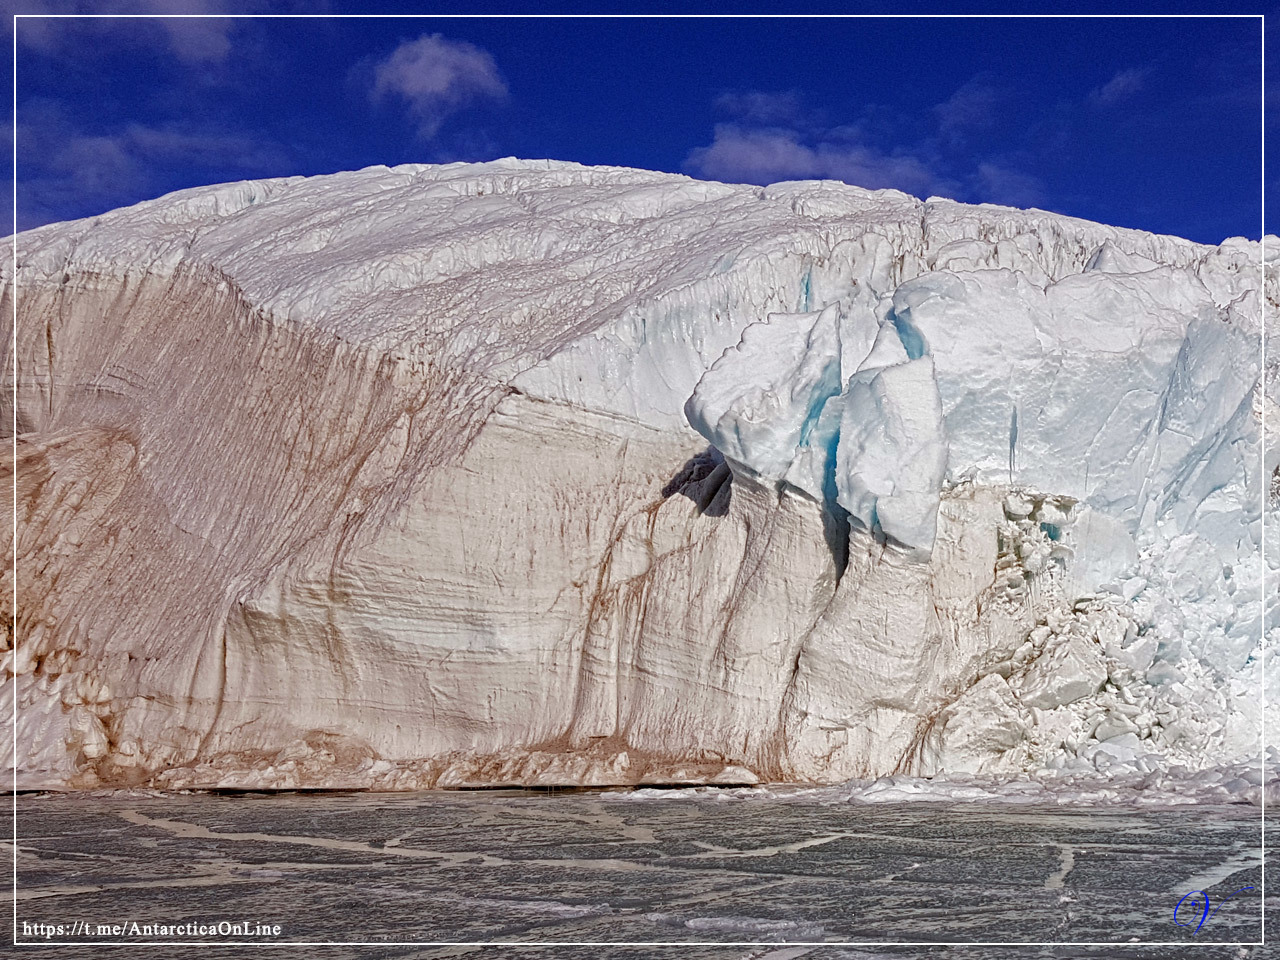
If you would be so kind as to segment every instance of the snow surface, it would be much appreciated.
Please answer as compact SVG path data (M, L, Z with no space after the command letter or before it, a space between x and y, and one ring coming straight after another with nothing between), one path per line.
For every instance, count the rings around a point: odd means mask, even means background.
M1276 594L1262 583L1280 564L1280 541L1261 532L1280 495L1280 447L1262 448L1261 417L1280 415L1280 349L1262 367L1262 313L1274 316L1280 242L1204 245L1047 214L815 182L739 187L638 170L507 159L484 164L417 165L201 188L18 236L18 267L3 266L4 297L18 296L17 413L20 428L18 648L7 651L3 696L19 699L19 775L31 784L360 785L392 789L466 784L823 781L886 776L1145 776L1168 767L1209 768L1261 756L1262 675L1275 635Z

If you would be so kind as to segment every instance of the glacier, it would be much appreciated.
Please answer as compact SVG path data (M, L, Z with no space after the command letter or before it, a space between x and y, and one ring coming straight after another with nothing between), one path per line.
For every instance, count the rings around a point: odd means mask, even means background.
M7 417L16 429L17 562L4 587L7 624L0 709L16 711L16 777L23 787L432 787L970 781L975 777L1130 778L1244 765L1264 756L1263 721L1275 731L1277 514L1280 445L1263 441L1280 401L1275 350L1262 350L1276 312L1280 241L1202 244L1050 214L815 181L745 187L632 169L508 159L478 164L414 165L193 188L93 218L22 232L2 273Z

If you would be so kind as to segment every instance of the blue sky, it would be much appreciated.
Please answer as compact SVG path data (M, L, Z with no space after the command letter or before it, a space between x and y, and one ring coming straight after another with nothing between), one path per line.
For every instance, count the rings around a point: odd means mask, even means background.
M477 160L512 155L642 167L734 182L828 178L911 193L1028 206L1210 242L1260 232L1259 21L1167 19L774 19L436 19L377 20L21 20L18 27L18 227L93 214L184 187L247 178L323 173L381 163ZM143 0L117 9L136 11L280 10L281 4L214 5L214 0ZM46 1L45 10L102 10L103 4ZM356 8L331 0L330 13ZM283 9L314 9L297 0Z

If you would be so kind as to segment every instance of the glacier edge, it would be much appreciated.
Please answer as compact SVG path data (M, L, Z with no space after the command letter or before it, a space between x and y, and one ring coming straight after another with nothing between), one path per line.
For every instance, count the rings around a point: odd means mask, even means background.
M736 187L638 171L501 161L490 164L400 168L189 191L83 222L21 234L18 278L6 267L4 308L18 295L18 353L5 361L19 404L19 594L2 695L19 701L19 781L34 785L350 785L395 788L483 784L810 781L873 777L1201 765L1258 754L1261 587L1262 456L1257 342L1264 299L1253 245L1237 240L1212 248L1030 212L929 201L826 183Z

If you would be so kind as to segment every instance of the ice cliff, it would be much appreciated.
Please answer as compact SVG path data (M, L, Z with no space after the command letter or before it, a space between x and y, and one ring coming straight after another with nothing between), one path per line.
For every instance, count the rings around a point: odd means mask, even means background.
M813 182L741 187L635 170L503 159L481 165L409 166L192 189L93 218L24 232L3 269L6 367L6 423L17 422L17 608L6 583L5 716L17 705L17 777L24 786L422 786L810 781L1054 771L1118 775L1244 761L1262 752L1264 632L1276 603L1262 583L1280 556L1263 520L1276 518L1278 451L1263 452L1261 423L1280 398L1276 368L1263 369L1262 316L1274 316L1280 241L1209 246L1054 215Z

